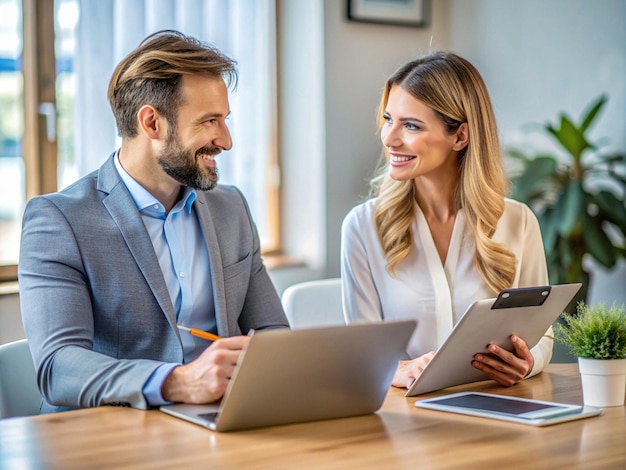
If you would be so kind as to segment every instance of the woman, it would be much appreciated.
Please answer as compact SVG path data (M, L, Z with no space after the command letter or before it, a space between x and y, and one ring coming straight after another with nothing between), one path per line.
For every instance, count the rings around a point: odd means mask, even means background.
M380 176L372 180L378 196L354 208L345 218L342 229L342 277L344 309L348 322L417 318L418 326L408 348L409 360L400 362L392 384L398 387L409 387L468 306L475 300L494 297L504 288L548 285L545 256L537 219L527 206L505 197L506 186L495 119L487 89L478 71L466 60L450 52L436 52L409 62L400 68L388 79L383 92L379 114L381 138L386 156ZM475 354L472 364L502 385L511 386L526 377L540 372L550 360L552 353L551 329L530 352L523 339L512 334L513 354L493 344L489 354Z

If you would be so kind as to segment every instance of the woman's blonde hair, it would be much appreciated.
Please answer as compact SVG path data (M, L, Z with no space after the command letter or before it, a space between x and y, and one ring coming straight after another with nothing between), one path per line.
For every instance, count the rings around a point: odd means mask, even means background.
M482 78L476 68L466 60L451 52L438 51L414 60L401 67L387 80L382 95L379 112L379 126L384 124L384 113L391 88L398 86L435 111L448 133L453 134L463 122L468 123L469 143L459 156L459 182L454 195L456 210L463 209L466 220L474 235L476 244L475 267L488 287L495 293L512 286L516 270L516 257L503 245L492 240L498 222L504 210L504 198L507 188L502 162L495 118L488 92ZM385 158L379 175L371 181L377 195L375 221L379 237L386 255L388 271L394 276L397 265L407 257L411 249L412 239L411 226L414 219L415 187L413 181L395 181L388 174L388 150L385 148Z

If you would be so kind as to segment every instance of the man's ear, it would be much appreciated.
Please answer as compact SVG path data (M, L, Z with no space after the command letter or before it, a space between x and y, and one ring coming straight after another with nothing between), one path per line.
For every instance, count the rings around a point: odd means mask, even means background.
M455 134L456 140L453 146L453 150L457 151L461 151L463 149L468 145L469 141L469 131L467 122L462 122Z
M163 118L153 106L145 105L140 108L137 114L137 118L140 131L144 133L149 139L159 139L167 131L163 125Z

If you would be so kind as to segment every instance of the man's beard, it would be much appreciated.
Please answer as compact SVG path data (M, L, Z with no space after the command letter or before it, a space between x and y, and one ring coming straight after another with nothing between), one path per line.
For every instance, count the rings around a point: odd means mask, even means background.
M178 182L185 186L195 189L205 191L211 190L217 186L218 176L217 168L210 168L208 166L204 172L197 160L203 158L203 155L211 155L215 156L222 151L218 147L210 146L203 147L194 153L181 145L176 136L169 134L165 147L158 158L158 162L166 173Z

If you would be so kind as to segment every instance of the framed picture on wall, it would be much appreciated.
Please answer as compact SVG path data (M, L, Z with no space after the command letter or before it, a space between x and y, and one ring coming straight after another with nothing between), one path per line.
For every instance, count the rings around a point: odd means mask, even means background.
M419 27L424 27L427 23L429 0L347 0L347 15L349 20L362 22L399 25Z

